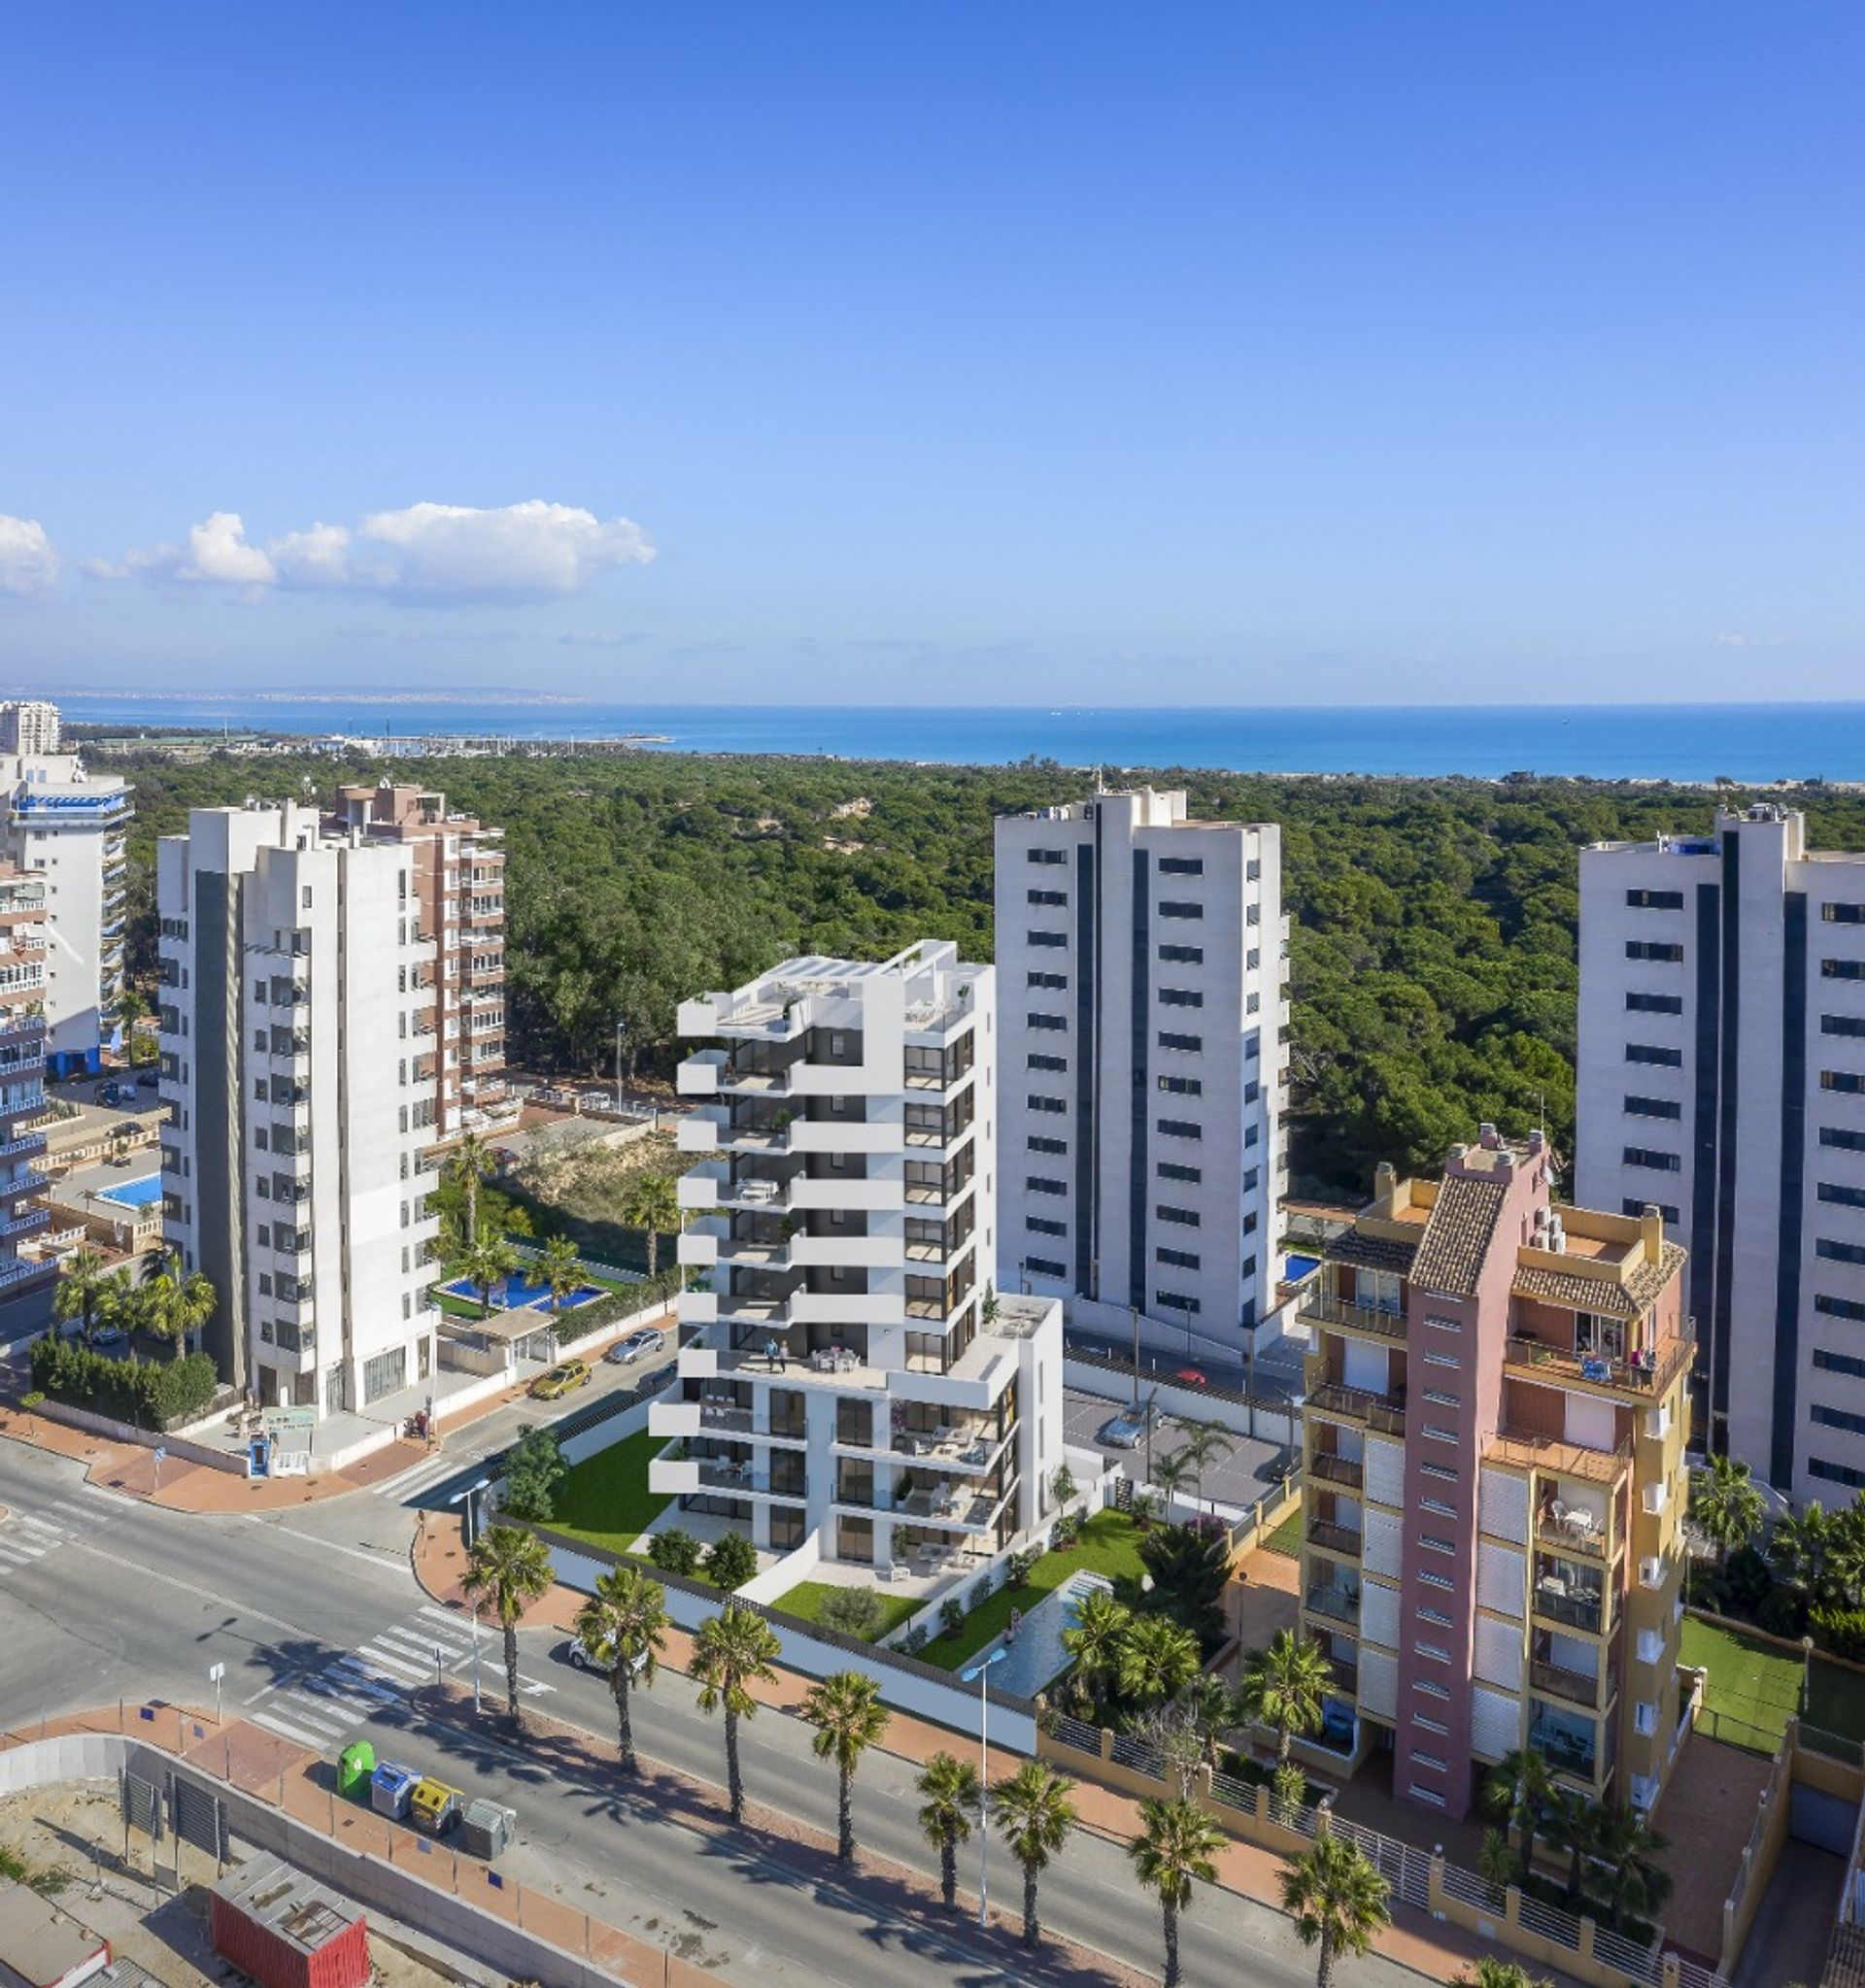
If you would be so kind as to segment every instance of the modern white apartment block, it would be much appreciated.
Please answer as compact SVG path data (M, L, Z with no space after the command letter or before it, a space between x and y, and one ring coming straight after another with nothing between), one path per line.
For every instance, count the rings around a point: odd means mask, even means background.
M124 835L132 811L128 790L120 777L92 775L76 753L0 748L0 859L45 879L48 948L44 994L48 1063L55 1076L99 1067L103 1051L121 1047L120 1017L124 918ZM13 737L57 740L54 707L14 706ZM22 720L20 714L51 710L51 720Z
M786 1552L817 1533L827 1558L925 1571L964 1554L983 1555L1037 1524L1049 1507L1049 1481L1064 1459L1060 1305L997 1291L994 970L960 962L953 945L929 941L880 964L817 958L792 959L742 989L681 1004L679 1032L711 1043L679 1066L680 1092L708 1101L681 1123L680 1146L702 1157L678 1187L693 1222L679 1243L680 1262L709 1273L710 1289L682 1296L678 1393L651 1406L650 1429L677 1440L651 1465L651 1483L691 1508L736 1520L761 1548Z
M51 1210L38 1199L48 1182L37 1163L46 1152L44 1074L45 1051L46 886L43 878L0 864L0 1337L16 1336L11 1328L31 1308L43 1312L56 1264L21 1260L19 1248L50 1228Z
M1182 793L1137 790L999 821L996 841L996 953L1001 1015L999 1059L1002 1102L1001 1264L1010 1285L1136 1312L1218 1346L1230 1347L1272 1306L1280 1268L1274 1214L1287 1167L1281 1127L1286 1099L1287 928L1281 905L1279 827L1272 824L1191 822Z
M1716 816L1712 833L1591 847L1581 852L1577 1198L1608 1210L1659 1204L1670 1231L1690 1250L1687 1302L1703 1346L1711 1448L1736 1455L1790 1499L1832 1498L1865 1482L1865 856L1809 851L1803 815L1769 804Z
M59 709L54 703L33 700L13 700L0 703L0 755L57 755L60 749L61 722Z
M430 1378L434 1363L429 1247L438 1226L427 1213L427 1149L434 1143L434 1038L421 1025L431 1009L435 941L423 923L409 848L324 833L314 810L289 803L190 811L188 832L158 843L162 1054L164 1241L214 1282L221 1300L205 1339L226 1378L263 1402L329 1412L361 1409Z

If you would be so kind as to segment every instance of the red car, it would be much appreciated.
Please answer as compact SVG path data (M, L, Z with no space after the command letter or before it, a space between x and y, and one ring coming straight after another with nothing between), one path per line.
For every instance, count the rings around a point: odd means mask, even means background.
M1191 1366L1177 1370L1174 1376L1175 1381L1181 1385L1196 1388L1205 1388L1208 1384L1206 1376L1201 1371Z

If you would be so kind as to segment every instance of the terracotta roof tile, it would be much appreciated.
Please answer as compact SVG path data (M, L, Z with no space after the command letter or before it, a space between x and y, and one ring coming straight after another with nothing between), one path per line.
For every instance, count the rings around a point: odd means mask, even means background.
M1451 1173L1442 1182L1412 1266L1411 1280L1422 1288L1451 1296L1472 1295L1505 1200L1506 1187L1501 1181L1475 1179Z
M1407 1274L1410 1270L1417 1247L1416 1241L1385 1238L1350 1230L1330 1239L1324 1249L1325 1261L1359 1267Z
M1679 1245L1666 1242L1659 1264L1642 1263L1623 1284L1570 1272L1535 1267L1519 1268L1512 1286L1514 1295L1603 1315L1628 1319L1636 1318L1657 1297L1680 1267L1687 1254Z

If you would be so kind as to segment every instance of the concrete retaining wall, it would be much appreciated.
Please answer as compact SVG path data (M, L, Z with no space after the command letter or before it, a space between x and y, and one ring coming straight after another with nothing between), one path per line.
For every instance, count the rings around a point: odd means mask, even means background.
M1163 1416L1203 1422L1215 1421L1233 1432L1288 1447L1300 1444L1300 1414L1288 1404L1248 1399L1220 1389L1204 1390L1174 1386L1142 1374L1139 1389L1142 1401L1156 1393L1158 1412ZM1068 1357L1064 1365L1065 1384L1069 1390L1105 1398L1112 1408L1132 1403L1134 1392L1130 1376L1093 1361Z
M560 1442L560 1453L566 1463L574 1465L645 1430L648 1424L650 1400L642 1399L634 1402L594 1426Z

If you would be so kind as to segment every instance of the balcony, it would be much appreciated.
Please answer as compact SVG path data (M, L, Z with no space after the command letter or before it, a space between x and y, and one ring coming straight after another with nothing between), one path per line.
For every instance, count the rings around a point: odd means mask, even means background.
M1647 1361L1630 1360L1611 1352L1593 1352L1551 1343L1528 1334L1511 1334L1506 1347L1505 1368L1538 1381L1584 1388L1587 1392L1629 1393L1645 1397L1662 1397L1678 1374L1695 1362L1696 1340L1688 1335L1674 1339Z
M1597 1729L1593 1721L1575 1720L1537 1706L1528 1735L1528 1742L1554 1769L1593 1786L1597 1772L1598 1755Z
M1404 1436L1406 1426L1404 1390L1397 1390L1383 1395L1329 1382L1316 1386L1307 1397L1307 1407L1328 1414L1338 1416L1386 1433Z
M1530 1592L1531 1613L1539 1619L1595 1636L1604 1634L1610 1625L1604 1590L1580 1586L1555 1573L1539 1574Z
M1327 1552L1358 1559L1362 1551L1362 1533L1356 1529L1331 1520L1310 1520L1305 1530L1305 1543Z
M1310 1476L1319 1481L1360 1491L1364 1484L1364 1466L1360 1461L1336 1454L1316 1451L1309 1460L1308 1468Z
M1617 1485L1631 1468L1631 1449L1629 1439L1611 1452L1582 1447L1505 1423L1489 1446L1485 1460L1507 1466L1574 1477L1610 1487Z
M1591 1710L1597 1707L1600 1681L1597 1676L1573 1670L1540 1659L1534 1659L1530 1666L1531 1684L1536 1691L1559 1698Z
M1318 1584L1308 1588L1304 1597L1304 1606L1306 1611L1330 1620L1357 1627L1360 1615L1359 1590Z
M1304 1297L1298 1315L1301 1321L1373 1334L1384 1339L1403 1341L1407 1336L1407 1322L1404 1313L1358 1303L1323 1294Z

